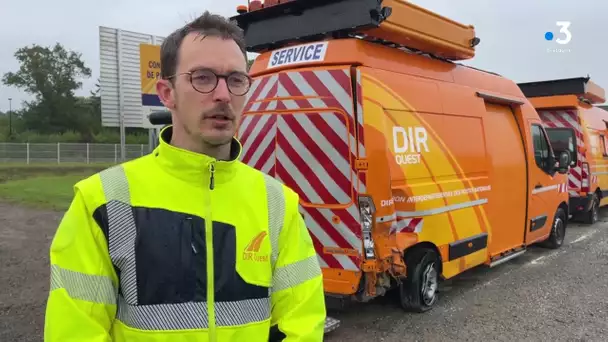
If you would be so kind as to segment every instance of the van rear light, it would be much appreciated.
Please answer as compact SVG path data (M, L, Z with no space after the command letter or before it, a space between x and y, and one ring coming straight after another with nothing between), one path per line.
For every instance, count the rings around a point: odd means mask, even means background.
M582 165L582 180L581 191L584 192L589 192L590 190L590 170L589 165L587 162L583 162Z
M375 207L372 198L368 196L359 196L359 204L360 216L365 256L368 259L374 258L374 244L371 233L373 226L373 219L375 212Z
M370 231L373 223L373 216L375 213L375 207L372 199L368 196L359 196L359 207L361 218L362 223L363 231Z

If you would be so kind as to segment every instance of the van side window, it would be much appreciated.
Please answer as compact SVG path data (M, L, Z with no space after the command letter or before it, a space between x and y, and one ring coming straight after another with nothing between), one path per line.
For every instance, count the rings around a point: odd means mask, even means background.
M549 144L545 135L539 124L532 124L532 134L534 150L534 154L537 166L543 170L549 170L548 160L549 152L550 154Z

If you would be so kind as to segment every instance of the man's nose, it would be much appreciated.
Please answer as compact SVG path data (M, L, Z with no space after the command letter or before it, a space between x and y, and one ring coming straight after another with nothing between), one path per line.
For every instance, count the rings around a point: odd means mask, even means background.
M218 80L218 84L215 90L214 91L213 96L214 101L223 102L229 102L231 98L227 83L225 79L222 78Z

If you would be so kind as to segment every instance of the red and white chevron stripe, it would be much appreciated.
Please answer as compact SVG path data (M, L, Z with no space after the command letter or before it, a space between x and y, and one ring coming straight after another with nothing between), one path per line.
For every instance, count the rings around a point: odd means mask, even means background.
M585 141L579 118L576 110L541 110L539 113L541 119L546 127L555 128L573 128L575 131L577 143L577 147L584 147ZM582 167L582 163L586 161L585 155L581 153L577 152L577 163L575 167L571 167L568 174L568 182L569 196L578 197L581 189L583 177L588 177L587 173Z
M558 193L561 193L568 192L568 187L566 183L563 183L558 185Z
M355 250L358 255L362 249L361 226L357 201L359 193L366 193L366 176L355 168L356 159L365 157L362 108L360 92L361 83L360 72L356 72L357 106L354 110L350 68L336 68L298 71L288 71L256 78L249 93L243 116L237 135L243 146L242 157L243 162L278 179L298 193L301 199L300 208L312 237L322 267L359 271L361 256L325 253L324 249L339 250Z
M391 227L390 234L410 232L408 233L420 233L422 229L423 225L423 218L416 217L412 218L406 218L398 217Z

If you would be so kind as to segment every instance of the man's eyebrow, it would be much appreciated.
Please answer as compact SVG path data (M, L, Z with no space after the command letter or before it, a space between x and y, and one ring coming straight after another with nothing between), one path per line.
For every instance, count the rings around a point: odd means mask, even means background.
M215 68L207 66L198 65L198 66L191 67L188 71L188 72L192 72L200 70L208 70L213 72L217 74L223 74L227 75L231 73L237 72L238 73L243 73L247 74L247 70L240 70L236 68L230 69L223 73L221 73Z
M208 66L199 65L198 65L191 67L187 70L191 72L193 71L202 70L206 70L217 71L213 68Z

